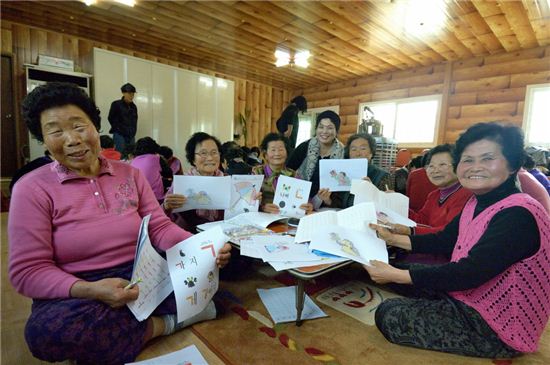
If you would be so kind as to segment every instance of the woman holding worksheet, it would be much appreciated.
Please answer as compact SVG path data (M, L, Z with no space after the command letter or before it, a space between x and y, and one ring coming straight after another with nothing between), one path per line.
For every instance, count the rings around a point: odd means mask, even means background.
M365 268L375 282L412 285L413 298L389 299L381 304L376 311L376 325L388 340L397 344L478 357L505 358L536 351L550 313L550 217L540 203L518 189L516 185L516 176L523 163L523 133L518 127L493 123L481 123L471 127L457 139L454 157L454 168L462 186L473 193L461 213L450 222L442 231L432 234L413 236L396 235L377 225L371 225L387 244L420 253L438 253L448 256L450 263L435 265L411 265L409 269L403 270L375 260Z
M173 333L177 329L198 321L215 318L216 312L213 303L195 317L176 325L176 309L174 296L169 296L148 319L139 322L125 305L138 297L139 285L128 285L132 273L137 238L142 218L150 214L149 233L152 244L161 252L192 235L169 221L161 209L149 184L140 171L123 162L105 159L99 156L100 146L99 140L100 118L99 111L85 91L71 83L48 83L34 89L22 102L22 114L28 128L34 137L45 145L55 161L27 174L15 185L11 200L8 224L9 250L9 275L11 283L19 293L33 299L32 311L25 328L25 338L32 353L37 358L51 362L73 360L80 364L119 364L133 361L147 342L157 336ZM226 244L217 254L217 264L222 268L229 260L230 245Z

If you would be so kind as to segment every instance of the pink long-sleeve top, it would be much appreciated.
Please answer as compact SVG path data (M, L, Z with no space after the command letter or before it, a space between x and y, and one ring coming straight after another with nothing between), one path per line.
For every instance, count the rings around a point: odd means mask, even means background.
M9 253L9 276L13 285L19 293L32 298L61 298L70 296L70 288L79 279L76 273L108 268L132 261L134 257L138 233L142 217L152 214L148 229L152 244L163 251L192 235L172 223L162 210L149 184L140 171L125 163L100 158L101 166L99 175L94 178L80 177L55 161L24 176L14 188L11 200L8 223Z
M157 200L164 200L164 188L162 180L160 160L160 156L153 154L145 154L143 155L135 156L131 162L131 166L132 166L140 170L146 179L149 183L155 195Z

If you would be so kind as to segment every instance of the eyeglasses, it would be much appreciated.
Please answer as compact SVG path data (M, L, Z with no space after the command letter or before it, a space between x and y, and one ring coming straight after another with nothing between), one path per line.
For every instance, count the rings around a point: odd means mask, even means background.
M426 168L427 171L432 171L436 169L436 168L441 171L445 171L449 169L452 165L447 163L441 163L437 165L428 165Z
M209 152L208 151L204 151L196 152L195 155L197 155L204 159L205 158L209 157L207 156L216 157L220 155L219 151L215 150L213 150Z

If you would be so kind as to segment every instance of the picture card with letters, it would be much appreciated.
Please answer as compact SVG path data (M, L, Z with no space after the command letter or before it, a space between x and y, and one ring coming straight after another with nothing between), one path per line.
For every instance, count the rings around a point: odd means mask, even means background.
M278 206L280 210L279 214L286 217L299 218L305 216L305 210L300 208L301 205L308 203L312 183L308 181L281 175L278 180L273 202L274 204Z
M169 271L176 300L178 322L183 321L199 313L204 310L218 289L219 281L219 270L215 263L218 252L228 239L220 227L215 227L191 237L177 244L166 251Z

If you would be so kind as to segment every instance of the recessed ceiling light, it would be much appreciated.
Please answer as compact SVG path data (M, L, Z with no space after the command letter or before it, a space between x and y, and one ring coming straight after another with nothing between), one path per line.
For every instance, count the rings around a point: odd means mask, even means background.
M135 0L113 0L116 2L130 7L134 7L135 5Z

